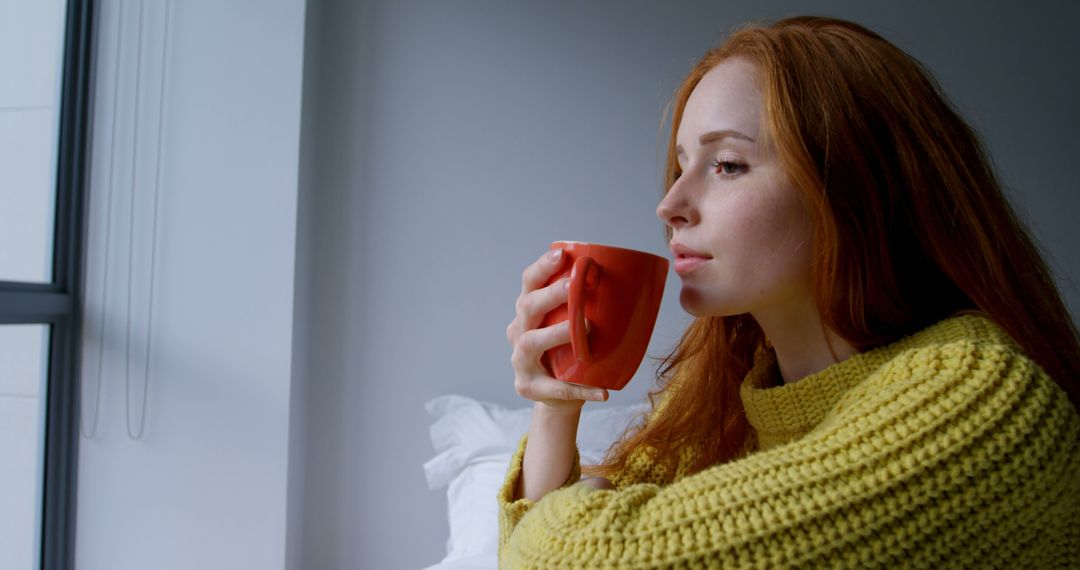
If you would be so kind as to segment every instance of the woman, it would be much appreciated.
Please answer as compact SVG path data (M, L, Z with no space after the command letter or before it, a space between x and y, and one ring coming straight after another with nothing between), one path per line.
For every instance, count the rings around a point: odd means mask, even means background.
M957 114L919 63L867 28L841 20L799 16L764 27L745 27L703 57L676 93L667 164L667 191L659 207L682 282L681 305L696 318L662 369L648 420L616 442L603 464L582 470L574 441L583 401L607 399L602 390L559 382L539 362L544 351L570 341L566 323L537 329L544 315L567 300L563 282L541 287L561 266L561 258L545 256L525 270L515 319L507 329L518 394L535 401L532 419L500 491L500 564L505 567L570 568L858 566L1075 567L1080 557L1080 341L1043 260L1005 199L975 133Z

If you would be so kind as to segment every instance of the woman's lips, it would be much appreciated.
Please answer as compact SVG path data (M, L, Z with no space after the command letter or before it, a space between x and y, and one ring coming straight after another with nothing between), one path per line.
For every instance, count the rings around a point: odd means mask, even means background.
M697 251L678 241L672 241L669 245L673 255L675 257L674 264L675 271L680 275L684 275L693 271L711 259L706 253Z
M680 275L684 275L693 271L711 259L711 258L691 256L685 256L674 259L674 270Z

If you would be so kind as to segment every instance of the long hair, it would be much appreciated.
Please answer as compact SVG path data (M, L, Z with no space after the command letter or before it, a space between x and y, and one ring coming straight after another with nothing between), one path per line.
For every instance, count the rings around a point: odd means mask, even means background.
M916 60L868 28L844 20L807 16L782 19L768 26L745 25L702 57L674 94L664 182L668 190L680 173L675 151L677 131L689 96L705 73L728 57L743 57L757 65L764 101L764 128L814 224L812 287L822 322L861 352L892 342L950 316L974 312L991 317L1064 389L1074 406L1080 407L1080 345L1078 334L1037 246L1008 202L976 133L956 112L930 73ZM758 350L766 346L765 334L749 314L696 318L657 371L657 388L648 394L652 407L648 421L628 429L600 465L583 467L586 474L608 476L622 469L633 450L645 445L659 462L673 468L686 445L701 446L691 473L737 457L750 431L738 389Z

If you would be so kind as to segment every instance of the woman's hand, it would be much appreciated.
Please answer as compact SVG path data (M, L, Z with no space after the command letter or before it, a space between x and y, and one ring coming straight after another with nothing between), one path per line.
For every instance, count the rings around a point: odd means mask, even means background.
M513 349L511 360L515 373L515 389L520 396L543 404L557 411L578 411L586 400L603 401L607 399L607 390L564 382L554 378L541 362L541 357L547 350L570 342L569 320L544 328L538 328L546 314L567 301L569 279L561 279L546 287L541 286L563 266L566 255L558 248L547 253L523 271L522 280L522 291L516 302L516 317L507 328L507 338ZM590 324L586 321L587 330Z

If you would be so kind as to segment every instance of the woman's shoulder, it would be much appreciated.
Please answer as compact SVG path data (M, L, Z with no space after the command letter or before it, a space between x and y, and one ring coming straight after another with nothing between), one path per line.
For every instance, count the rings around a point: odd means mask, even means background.
M926 384L924 388L933 390L940 381L951 379L956 382L983 385L990 383L1049 385L1060 388L1037 363L1004 329L983 313L962 313L940 321L899 342L881 368L891 380L905 378L915 385L923 385L923 380L938 380ZM1062 389L1061 396L1066 396Z
M999 325L990 316L978 311L967 311L957 313L925 327L891 344L889 352L896 354L911 350L921 350L928 353L938 349L948 351L960 346L974 344L995 347L1002 350L1010 349L1020 351L1019 344Z
M1060 428L1073 429L1080 424L1080 417L1065 391L1000 327L987 316L979 314L962 314L940 321L894 344L880 355L872 374L842 397L825 425L850 421L856 415L893 425L898 417L911 426L951 425L958 428L974 426L981 422L1009 420L1027 423L1039 420L1039 414L1051 414Z
M1036 381L1049 380L1036 363L1007 332L988 316L978 312L965 312L948 317L887 345L853 357L862 360L870 385L886 382L933 389L944 379L952 378L958 381L965 378L975 381L992 376L999 376L1016 381Z

